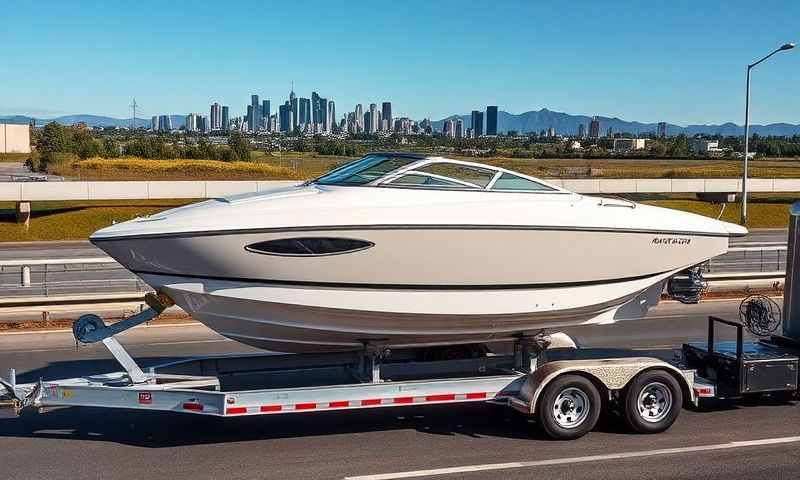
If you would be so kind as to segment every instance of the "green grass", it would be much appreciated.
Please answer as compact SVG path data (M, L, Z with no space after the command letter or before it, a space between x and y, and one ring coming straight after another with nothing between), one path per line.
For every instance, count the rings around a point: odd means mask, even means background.
M748 228L787 228L791 203L771 203L761 200L750 202L748 208ZM668 199L664 200L653 200L642 202L647 204L689 212L715 218L719 215L721 206L695 200L683 199ZM720 219L732 223L738 223L740 218L740 204L729 204Z
M29 229L15 222L15 206L13 202L0 202L0 241L85 240L93 232L106 226L140 216L147 215L192 202L193 200L156 200L152 201L104 201L82 202L71 201L59 202L33 202Z

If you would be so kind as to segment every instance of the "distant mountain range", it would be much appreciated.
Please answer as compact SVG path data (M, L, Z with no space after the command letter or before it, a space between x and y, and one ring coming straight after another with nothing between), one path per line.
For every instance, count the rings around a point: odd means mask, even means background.
M521 133L538 132L554 127L558 134L578 134L578 125L583 124L587 128L592 117L584 115L575 115L543 109L538 111L531 111L519 114L513 114L503 111L498 112L498 132L516 131ZM122 119L111 117L81 114L62 116L48 119L34 118L22 115L0 116L0 123L29 123L33 118L38 126L54 121L68 125L83 122L92 127L99 126L131 126L132 118ZM667 135L685 134L691 136L697 134L717 134L725 136L743 135L743 126L732 123L726 123L717 125L695 125L681 126L673 124L667 124ZM627 121L617 118L599 116L601 134L605 134L609 127L615 132L638 134L657 131L657 123L645 123L633 121ZM800 134L800 124L775 123L766 125L751 125L751 132L761 135L788 136ZM444 120L462 118L465 128L471 127L471 115L452 115L444 119L432 122L434 129L441 131ZM177 129L185 124L185 115L171 115L172 126ZM150 119L136 118L136 127L150 127Z
M583 124L587 130L592 117L584 115L572 115L565 113L543 109L538 111L531 111L519 114L513 114L503 111L498 111L498 128L499 134L514 130L521 133L538 132L554 127L558 134L577 134L579 125ZM685 127L667 123L667 135L685 134L689 136L699 134L731 136L744 134L744 128L731 122L718 125L689 125ZM605 135L609 127L615 132L637 134L657 131L657 123L644 123L633 121L627 121L617 118L598 116L601 134ZM751 132L759 135L788 136L800 134L800 125L781 123L764 125L751 125ZM471 115L454 115L432 123L435 130L441 130L445 120L461 118L465 129L471 127Z

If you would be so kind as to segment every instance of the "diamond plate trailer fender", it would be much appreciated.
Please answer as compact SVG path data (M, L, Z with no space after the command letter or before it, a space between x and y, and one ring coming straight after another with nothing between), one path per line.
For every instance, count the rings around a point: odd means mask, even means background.
M685 401L696 405L697 399L693 388L694 380L694 370L682 370L663 360L651 357L630 357L625 358L590 359L586 360L560 360L546 363L540 366L533 372L527 375L518 397L509 401L512 407L526 414L533 414L541 394L545 387L552 381L563 374L570 373L581 375L588 378L608 393L624 389L632 379L642 372L655 369L665 370L673 375L679 383L683 392Z

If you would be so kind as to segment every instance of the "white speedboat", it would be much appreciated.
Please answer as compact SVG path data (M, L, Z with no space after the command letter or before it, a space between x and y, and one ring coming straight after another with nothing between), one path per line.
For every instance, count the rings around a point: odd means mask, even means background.
M361 348L367 343L401 346L490 341L549 328L583 324L599 324L640 317L659 299L665 280L676 273L727 251L729 237L747 234L743 227L701 216L622 200L579 195L538 179L496 167L435 157L384 153L368 155L309 182L294 187L205 201L107 227L93 234L90 240L158 291L166 294L196 319L228 338L265 349L289 352L326 351Z

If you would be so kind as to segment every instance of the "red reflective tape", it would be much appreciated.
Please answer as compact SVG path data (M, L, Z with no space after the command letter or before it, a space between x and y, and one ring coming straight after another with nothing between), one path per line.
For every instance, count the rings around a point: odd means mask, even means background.
M472 393L467 393L466 395L466 399L483 399L487 397L487 393L485 392L476 392Z
M365 399L360 402L362 406L379 405L381 404L381 399Z
M226 415L230 415L241 414L247 413L247 408L245 407L230 407L225 410Z
M201 411L203 410L203 406L201 404L195 403L185 403L181 406L186 410Z
M413 403L414 398L412 397L396 397L393 399L393 403L398 404L404 404Z
M430 402L437 401L448 401L455 400L455 394L440 394L438 395L429 395L425 397L425 400Z
M329 408L342 408L349 407L349 401L335 401L329 403Z
M283 410L281 405L267 405L265 406L261 406L260 408L260 412L274 412Z
M295 404L295 410L307 410L314 409L318 408L316 403L298 403L300 404Z

